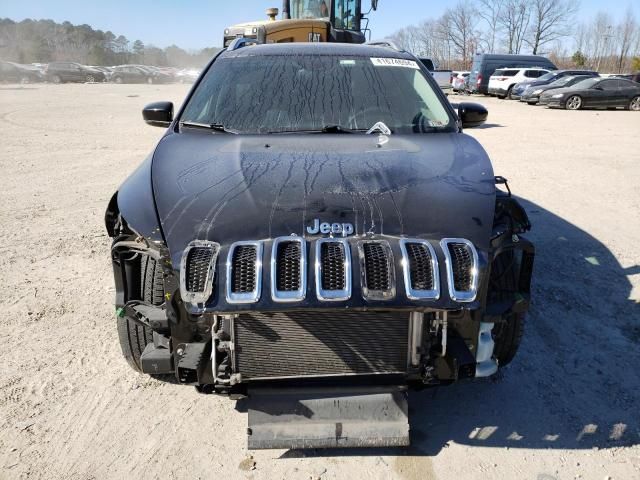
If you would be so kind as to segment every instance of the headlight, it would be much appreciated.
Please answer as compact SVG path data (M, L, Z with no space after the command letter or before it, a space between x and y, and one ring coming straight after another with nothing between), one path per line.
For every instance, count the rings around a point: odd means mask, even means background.
M560 93L558 94L556 94L551 97L553 98L562 98L564 94Z
M535 95L540 95L538 94L542 93L543 90L541 89L539 89L532 92Z

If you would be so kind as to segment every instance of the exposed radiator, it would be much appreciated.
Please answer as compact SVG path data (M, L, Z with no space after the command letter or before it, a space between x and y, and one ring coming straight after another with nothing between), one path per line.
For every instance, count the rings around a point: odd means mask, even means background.
M405 373L407 368L409 313L351 312L315 312L262 313L241 314L234 322L235 371L245 379L267 379L297 377L314 377L344 375Z

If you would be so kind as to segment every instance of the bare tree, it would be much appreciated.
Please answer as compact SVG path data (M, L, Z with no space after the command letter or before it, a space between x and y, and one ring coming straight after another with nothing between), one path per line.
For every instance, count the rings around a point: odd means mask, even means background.
M635 19L632 8L629 6L624 18L624 19L618 27L618 35L619 53L617 63L618 73L622 72L624 64L629 55L631 49L636 37L639 35L638 31L639 27Z
M471 60L471 47L475 42L476 35L475 28L477 24L477 12L474 6L467 0L460 0L453 9L448 9L442 18L442 22L445 27L455 53L461 57L464 67L470 66Z
M534 55L538 53L540 47L547 44L558 40L571 34L571 24L578 10L579 6L576 0L532 0L531 5L531 15L532 19L529 37L525 40L532 48Z
M500 18L504 4L504 0L478 0L479 6L478 11L478 15L483 19L486 24L487 29L482 39L486 50L489 52L495 52L500 28Z
M499 23L503 28L506 34L508 53L517 54L521 51L527 29L529 25L531 13L528 0L505 0L504 6L499 17Z

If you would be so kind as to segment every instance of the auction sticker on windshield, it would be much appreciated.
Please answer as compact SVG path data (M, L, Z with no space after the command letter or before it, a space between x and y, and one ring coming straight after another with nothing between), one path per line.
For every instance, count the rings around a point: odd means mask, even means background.
M417 62L412 60L393 58L370 58L374 66L383 67L390 66L416 69L420 69L420 68Z

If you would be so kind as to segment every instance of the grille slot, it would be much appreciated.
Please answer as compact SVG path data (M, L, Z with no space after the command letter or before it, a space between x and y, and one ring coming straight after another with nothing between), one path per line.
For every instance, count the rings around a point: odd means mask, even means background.
M301 247L299 242L286 241L279 244L277 250L276 263L277 261L276 280L277 290L283 292L288 292L300 290L300 269Z
M395 274L393 262L393 256L389 244L385 241L370 241L360 243L359 245L361 264L363 294L365 298L382 300L394 298L395 294Z
M242 314L234 320L235 369L245 379L300 377L319 377L324 376L405 373L407 368L408 336L408 314L403 312L334 312L293 312L268 314L258 313Z
M411 284L412 288L418 290L433 290L433 272L431 264L432 258L428 249L424 244L410 243L407 246Z
M271 268L271 287L272 299L277 302L290 302L301 301L306 297L307 279L306 243L304 239L297 237L281 237L274 240L272 249Z
M403 270L405 287L408 298L415 300L428 299L434 300L440 298L440 283L437 259L434 249L431 244L427 241L419 239L401 239L400 244L403 256Z
M227 271L226 294L228 303L254 303L258 301L261 295L262 267L262 256L263 248L261 242L237 242L230 246L227 261Z
M213 242L196 240L190 243L185 249L182 256L181 263L180 286L181 296L184 301L191 304L204 304L212 294L215 269L215 265L219 251L220 245Z
M472 269L473 263L472 256L467 246L462 244L449 244L448 246L450 254L452 258L454 283L454 286L457 291L469 291L472 285Z
M323 290L331 291L340 290L344 290L345 286L345 274L344 270L345 256L344 247L342 244L333 242L329 243L327 242L322 244L321 249L321 254L322 276L321 281Z
M465 239L454 239L442 239L441 245L446 257L447 263L447 271L449 287L449 292L452 299L461 302L469 302L474 301L477 293L478 275L478 257L476 249L471 242Z
M234 249L232 263L232 286L231 291L234 293L243 293L254 292L256 285L256 272L257 250L255 246L249 245L242 245Z
M351 257L349 243L344 239L324 239L316 241L316 277L317 295L320 300L333 301L337 301L348 300L351 296L352 285L351 278Z
M205 291L207 277L208 276L210 263L214 253L212 249L207 247L194 247L190 249L187 257L186 268L186 288L188 292L201 293Z

